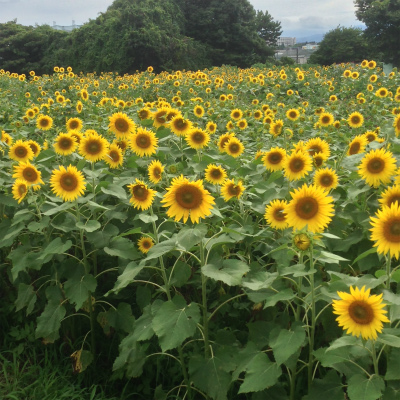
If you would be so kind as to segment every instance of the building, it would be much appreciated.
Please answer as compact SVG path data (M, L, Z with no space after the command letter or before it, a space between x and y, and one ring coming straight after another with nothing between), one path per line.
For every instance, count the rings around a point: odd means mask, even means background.
M303 50L317 50L319 47L319 45L314 43L309 43L303 46L302 47Z
M74 29L80 28L83 25L76 25L74 19L71 26L66 26L56 25L56 23L57 22L53 21L53 25L52 28L58 30L69 32L70 32Z
M292 46L296 44L296 38L294 37L279 37L277 40L277 46L284 46L284 47L288 46Z

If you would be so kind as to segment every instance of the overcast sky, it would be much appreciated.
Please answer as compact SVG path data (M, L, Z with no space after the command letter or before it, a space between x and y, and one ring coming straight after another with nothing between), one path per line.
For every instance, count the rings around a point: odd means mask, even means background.
M346 27L360 27L364 26L355 18L355 8L352 0L249 0L256 10L266 10L271 14L275 21L280 21L283 29L283 36L303 37L318 34L325 33L339 25ZM97 17L99 12L105 12L114 0L0 0L0 24L17 18L17 23L25 25L46 24L53 25L53 21L58 25L72 25L72 21L79 25Z

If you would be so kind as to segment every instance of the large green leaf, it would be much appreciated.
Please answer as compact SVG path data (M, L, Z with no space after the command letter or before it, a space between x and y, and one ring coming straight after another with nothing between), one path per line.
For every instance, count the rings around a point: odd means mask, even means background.
M41 266L51 258L51 255L43 260L38 258L39 253L33 252L31 246L27 245L23 246L20 246L11 251L8 257L12 262L12 267L11 271L14 282L17 279L19 272L25 271L29 268L39 270Z
M132 314L131 306L128 303L120 302L117 309L111 308L108 311L99 313L97 319L106 334L110 334L110 329L111 327L117 330L122 331L128 333L132 332L135 319Z
M221 265L208 264L202 267L202 273L206 276L215 280L221 281L230 286L240 285L243 275L248 272L250 268L247 264L240 260L227 259L222 261Z
M104 248L104 251L108 254L112 256L116 256L125 259L134 260L140 257L137 249L133 243L128 238L118 237L110 242L109 246Z
M101 191L106 194L116 197L121 200L125 200L127 199L127 195L125 189L122 187L118 185L114 184L110 184L106 187L108 188L102 187L101 186Z
M320 399L329 400L344 400L344 394L343 387L340 376L336 372L331 370L327 374L323 379L314 379L310 392L301 399L303 400L322 400Z
M389 334L383 333L378 335L377 341L388 345L392 347L400 348L400 338L397 336Z
M64 253L72 247L72 241L68 240L64 243L60 237L57 237L44 248L38 258L40 260L42 260L48 256L51 255Z
M231 375L225 371L224 362L215 356L209 359L205 359L199 355L195 355L190 358L189 365L189 370L190 378L194 385L196 387L215 400L227 400L227 392L231 382Z
M348 384L347 392L350 400L376 400L380 398L385 387L385 383L383 379L379 376L373 375L369 378L365 376L360 374L356 374L349 379Z
M242 283L243 286L252 290L257 291L263 289L269 288L278 276L277 272L272 273L265 271L252 271L247 274Z
M389 356L387 365L387 369L385 377L386 380L399 380L400 378L400 349L396 348L392 348L390 353Z
M89 220L85 222L81 221L80 221L76 223L76 227L79 229L82 229L87 232L93 232L101 228L101 225L99 221L95 220Z
M75 309L78 310L80 309L85 301L88 300L89 294L94 292L97 286L97 280L93 275L89 274L85 274L83 267L77 267L74 274L64 284L64 289L66 297L70 300L70 302L75 304Z
M145 267L141 264L139 265L135 263L137 262L131 261L125 268L122 274L118 277L113 289L109 292L108 291L107 295L111 292L118 292L133 282L138 273Z
M17 312L26 306L27 307L26 314L27 315L29 315L32 311L35 303L37 299L37 297L33 287L31 285L27 285L23 283L20 283L18 287L18 296L16 302L15 300L16 310Z
M276 384L281 374L281 370L279 366L275 363L271 362L266 354L260 351L248 364L246 367L246 373L245 378L239 389L239 393L257 392L263 390Z
M14 241L25 227L25 224L21 222L13 226L11 226L11 221L9 220L4 220L0 225L0 232L2 232L1 238L0 241L0 248L5 247L11 246Z
M188 251L194 246L199 243L205 236L207 232L207 226L204 224L200 224L192 228L188 227L183 228L177 235L176 238L176 245L178 248L182 248L187 251Z
M146 360L146 356L145 349L148 346L143 346L136 342L131 347L127 348L120 348L120 352L119 356L115 360L113 367L113 371L124 370L126 377L131 378L139 377L142 373L144 364Z
M272 348L275 359L278 365L280 365L288 360L290 356L294 354L303 344L306 336L305 331L302 325L294 323L290 330L282 329L276 329L271 332L270 337L270 347Z
M155 315L153 321L153 328L159 339L160 346L164 352L170 349L175 348L181 344L186 339L194 334L196 330L196 325L200 319L200 311L198 305L194 303L187 305L185 300L180 296L175 296L173 300L165 302L159 309Z

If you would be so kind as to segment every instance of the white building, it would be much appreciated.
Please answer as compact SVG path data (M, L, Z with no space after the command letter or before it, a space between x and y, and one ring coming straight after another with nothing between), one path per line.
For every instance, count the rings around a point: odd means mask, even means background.
M282 46L282 45L286 47L287 46L292 46L296 44L296 38L294 37L279 37L277 40L277 44L278 46Z

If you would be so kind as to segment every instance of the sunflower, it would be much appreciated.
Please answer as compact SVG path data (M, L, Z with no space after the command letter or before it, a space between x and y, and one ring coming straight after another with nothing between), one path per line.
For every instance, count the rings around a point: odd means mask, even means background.
M285 211L287 204L286 200L273 200L266 206L265 211L264 217L267 222L272 228L277 229L284 229L288 227Z
M371 230L371 240L375 241L374 247L377 247L377 253L384 254L390 253L390 257L399 258L400 248L400 208L399 203L396 201L389 206L384 206L376 212L376 217L371 217L370 222L372 226Z
M400 134L400 114L398 114L394 119L393 124L394 129L395 127L395 134L397 138Z
M180 136L185 136L192 128L192 122L180 115L177 115L170 121L169 126L171 130L175 135Z
M5 143L6 145L11 146L13 142L13 140L10 134L6 133L5 131L1 131L1 142Z
M157 160L153 160L148 167L148 172L149 180L153 183L157 183L161 180L163 171L164 171L164 167L161 163L161 162Z
M206 129L210 134L214 134L216 132L217 128L217 124L215 122L209 121L206 125Z
M334 122L334 118L332 114L328 112L324 112L320 114L318 123L319 121L320 126L325 127L332 125Z
M337 292L341 300L333 300L333 313L339 315L336 319L339 325L350 334L357 337L361 335L363 339L368 340L377 340L377 332L382 333L383 322L390 322L388 318L384 315L388 311L381 309L386 305L382 303L382 294L378 295L370 295L370 289L365 290L365 285L361 289L350 287L350 294L345 292Z
M209 133L199 128L194 128L189 131L185 137L185 139L189 146L194 149L201 149L207 146L210 139Z
M338 185L338 179L337 175L335 171L329 168L325 168L323 169L318 169L315 174L313 180L314 185L321 188L328 190L335 189Z
M25 162L33 159L34 158L34 154L31 148L28 143L23 141L24 140L17 140L10 148L8 154L10 158L16 161L23 162Z
M153 113L152 118L153 116L153 123L154 127L158 128L162 126L164 126L168 123L167 119L167 115L169 111L169 108L165 107L160 107L162 108L157 109L157 111Z
M190 221L198 223L200 218L203 218L211 214L212 205L215 204L214 199L206 189L204 189L202 180L190 181L182 176L173 179L171 185L167 190L167 192L161 202L165 203L164 207L169 207L167 213L168 217L174 217L176 222L183 218L185 224L190 215Z
M221 188L221 194L223 197L225 201L229 201L230 199L235 197L235 198L239 199L243 193L245 189L242 183L243 182L239 180L237 185L233 179L229 179L224 182L224 183Z
M312 169L312 161L311 157L307 154L301 151L297 151L286 157L283 163L284 174L288 179L292 181L294 180L298 180L302 178L309 173Z
M16 179L12 187L12 192L14 200L18 200L19 204L25 197L28 191L28 183L23 179L18 178L20 179Z
M137 111L138 117L139 115L140 120L144 120L152 118L152 114L151 110L147 107L143 107L143 108Z
M154 246L154 243L152 239L148 237L142 236L137 242L138 247L141 252L145 254L150 250L150 248Z
M362 153L364 152L366 147L368 143L368 141L365 135L357 135L349 144L348 150L347 151L347 155L352 155Z
M269 133L273 135L275 137L279 136L281 134L283 126L283 121L281 120L275 120L270 123Z
M25 180L28 185L43 184L45 184L44 183L41 178L41 172L33 165L28 162L20 162L18 165L13 167L14 171L13 178L17 178Z
M391 205L392 204L396 202L400 205L400 185L395 185L386 189L385 191L381 193L380 198L378 200L382 207L385 206L390 207Z
M32 119L36 114L34 110L30 108L26 110L25 115L30 119Z
M236 122L238 123L236 123L237 127L241 130L245 130L243 129L247 128L248 124L246 119L242 119Z
M109 145L106 139L93 130L85 131L85 135L79 144L79 154L89 161L94 162L103 159L107 151Z
M130 143L130 147L135 153L137 155L141 157L145 156L149 156L157 152L157 148L158 140L154 132L143 128L139 128L131 137Z
M329 145L325 140L321 139L318 137L314 138L312 138L308 140L305 144L305 148L307 152L308 152L310 156L313 156L314 154L321 153L328 157L330 156L330 150Z
M78 145L76 138L69 133L59 133L59 135L57 136L53 145L55 150L57 154L64 155L69 155L73 153L76 149Z
M292 109L287 110L286 115L287 118L292 121L296 121L299 117L300 116L300 112L296 109L292 108Z
M72 130L77 131L81 131L83 127L83 123L81 119L77 118L69 118L66 123L67 132Z
M209 164L205 170L205 180L212 184L222 184L225 180L227 178L227 174L224 168L221 167L214 164Z
M384 87L380 87L375 93L375 96L382 98L387 97L389 93L388 89Z
M46 130L50 130L53 124L53 120L50 116L41 114L37 116L36 123L36 127L39 129L46 131Z
M39 154L41 150L41 146L36 141L32 140L28 140L27 143L29 145L33 152L35 157L37 157Z
M369 185L374 187L378 187L381 183L386 184L390 182L391 178L396 172L396 160L391 152L385 150L384 148L372 150L366 154L361 161L361 163L358 167L358 173Z
M218 147L220 152L225 152L225 147L227 143L231 138L235 137L235 135L233 132L231 133L228 132L220 136L218 140Z
M296 248L301 251L304 251L308 250L311 244L311 240L308 234L306 233L297 233L293 238L293 243Z
M135 182L127 186L131 194L130 203L132 203L133 207L137 209L146 210L151 207L156 193L156 191L148 188L146 184L142 181L137 179L136 178Z
M104 157L104 161L113 169L122 166L123 162L123 153L122 149L116 144L114 143L109 146L109 147Z
M193 110L193 111L195 115L196 116L200 118L201 117L204 115L204 108L202 106L198 105L196 105Z
M357 128L362 126L364 121L364 118L361 113L357 112L352 112L354 113L350 114L347 120L348 124L351 128Z
M273 148L272 148L267 152L265 154L262 158L263 163L267 170L274 171L282 170L286 156L286 152L285 149L279 147L275 147Z
M79 92L81 97L84 101L87 101L89 98L89 94L87 90L85 89L83 89Z
M322 167L327 159L327 157L322 153L317 153L312 156L313 165L317 168L318 168Z
M243 152L244 151L244 147L241 141L235 137L231 137L226 143L224 147L225 152L235 158L239 157Z
M118 112L113 114L109 119L109 123L108 128L116 135L117 139L127 138L130 134L134 134L136 126L133 120L128 117L125 113Z
M54 193L65 201L73 201L83 194L86 187L86 183L82 172L77 170L75 166L70 165L66 168L60 165L58 170L54 169L50 178L50 184Z
M83 108L83 103L81 101L77 101L76 107L76 111L80 114L82 112Z
M301 188L297 189L290 193L292 198L286 208L287 220L289 225L298 230L300 230L307 226L307 229L312 232L320 232L330 223L333 212L333 198L327 195L325 190L315 186L307 186L305 183Z

